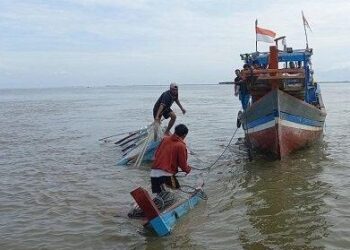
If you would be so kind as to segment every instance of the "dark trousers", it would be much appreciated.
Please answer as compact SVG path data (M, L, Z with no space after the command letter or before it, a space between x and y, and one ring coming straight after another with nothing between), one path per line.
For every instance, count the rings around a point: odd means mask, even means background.
M155 177L151 177L151 181L152 193L159 193L163 191L164 191L165 186L170 187L168 188L176 189L181 188L177 179L174 175L172 176L167 176Z

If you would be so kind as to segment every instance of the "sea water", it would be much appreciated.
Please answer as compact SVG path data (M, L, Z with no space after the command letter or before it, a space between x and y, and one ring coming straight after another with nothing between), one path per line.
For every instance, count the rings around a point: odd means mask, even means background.
M138 221L131 220L124 215L133 202L129 192L140 185L149 189L149 166L142 166L137 169L131 166L121 167L115 164L123 155L114 143L119 137L112 137L110 143L98 142L99 138L138 129L152 122L152 109L154 103L167 86L124 86L35 89L0 89L0 249L261 249L350 249L349 191L350 163L350 84L321 83L324 101L328 112L324 137L321 142L293 154L283 161L274 161L256 153L249 162L246 150L238 138L244 137L241 128L235 135L231 144L210 172L193 171L188 177L179 179L182 184L193 185L200 175L205 181L205 189L208 199L181 219L170 236L161 238L143 228ZM185 123L189 128L187 143L196 156L189 156L189 163L198 168L210 166L226 148L236 128L236 117L240 107L238 99L233 96L233 85L180 85L179 93L180 101L188 113L182 115L180 109L174 104L174 110L177 114L177 123Z

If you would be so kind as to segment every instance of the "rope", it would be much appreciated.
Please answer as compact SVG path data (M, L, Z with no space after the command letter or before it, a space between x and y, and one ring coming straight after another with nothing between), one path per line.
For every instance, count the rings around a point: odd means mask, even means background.
M238 132L238 127L237 127L234 132L229 142L222 153L219 156L210 166L203 168L197 168L192 166L192 169L199 170L201 171L208 170L210 171L212 167L216 166L215 165L218 161L223 155L226 151L227 149L230 145L233 139L236 134L237 130Z
M189 194L193 194L194 192L198 192L198 196L203 200L207 200L208 198L204 191L199 189L196 189L195 187L188 185L181 185L179 189L178 190L184 193ZM224 150L214 162L209 166L205 168L197 168L192 166L192 169L203 171L205 170L209 170L208 173L211 169L211 168L215 166L215 165L218 161L223 155L231 144L233 139L237 132L239 128L237 127L234 132L229 142L226 146ZM186 187L184 188L190 188L191 190L192 191L187 191L182 188ZM177 175L177 177L184 177L187 175L181 176ZM200 158L196 157L198 159L202 161L203 162Z
M245 134L246 143L248 144L247 147L248 145L247 149L248 147L248 160L251 162L253 158L252 157L252 151L251 147L252 148L249 136L248 135L248 131L249 129L248 126L246 130L245 131L243 127L243 129ZM244 111L245 119L247 119L246 111L245 113Z
M208 198L204 191L200 189L196 189L196 188L189 185L181 185L180 189L177 189L180 191L187 194L193 194L194 192L198 192L198 196L203 200L207 200ZM212 164L207 167L203 168L197 168L192 166L192 170L193 169L201 171L208 170L208 172L210 171L224 154L230 145L231 145L232 141L236 134L239 128L237 126L229 142L226 146L224 150L219 156ZM193 190L189 191L183 190L183 186L184 187L192 189ZM199 157L195 157L198 159L203 162ZM176 176L179 177L185 177L183 176Z
M178 190L184 193L193 195L195 193L203 200L207 200L208 198L204 191L200 189L198 189L189 185L181 185L181 186ZM189 191L183 190L183 187L186 187L192 189L192 191Z

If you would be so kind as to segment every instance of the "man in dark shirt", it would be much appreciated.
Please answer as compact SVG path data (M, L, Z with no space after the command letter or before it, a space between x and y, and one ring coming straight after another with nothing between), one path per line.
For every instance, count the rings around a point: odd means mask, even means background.
M239 95L239 99L241 102L243 110L246 110L249 104L249 101L250 97L246 82L247 81L244 81L240 75L241 71L238 69L235 70L236 77L234 81L235 89L235 96Z
M155 122L160 123L161 116L162 116L166 119L170 118L165 134L170 134L170 130L174 124L176 120L176 115L171 108L171 107L174 101L178 105L184 115L186 111L182 106L178 98L178 86L175 82L170 84L170 89L162 93L162 94L158 99L154 106L153 110L153 114Z
M236 76L234 80L234 95L237 96L239 95L240 83L241 80L242 82L242 79L240 75L240 71L241 70L237 69L235 71Z

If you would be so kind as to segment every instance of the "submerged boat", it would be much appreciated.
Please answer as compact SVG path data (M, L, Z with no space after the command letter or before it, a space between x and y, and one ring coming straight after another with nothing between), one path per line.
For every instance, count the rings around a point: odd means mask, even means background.
M283 50L278 50L277 38L276 41L276 46L271 46L269 52L258 52L242 54L241 58L244 62L246 67L241 74L247 85L248 90L251 97L251 103L240 115L240 119L245 133L246 141L249 147L263 152L270 153L281 160L292 152L312 143L321 138L326 117L325 107L323 103L320 89L318 85L314 80L311 59L314 50L308 48L304 49L294 50L285 46Z
M129 132L127 136L114 143L120 147L122 153L122 157L117 163L117 165L125 165L129 164L134 163L135 166L139 166L142 163L148 163L154 161L154 154L159 145L165 130L153 123L136 131Z
M142 223L144 227L152 230L159 236L165 236L170 234L173 229L179 218L183 216L200 203L200 201L207 199L207 198L201 186L197 188L188 194L188 197L182 199L176 200L173 204L161 211L159 209L155 202L155 199L152 200L148 192L140 187L130 192L139 207L136 209L143 211L142 217ZM129 214L129 217L133 218L133 216ZM166 202L162 201L163 205Z

